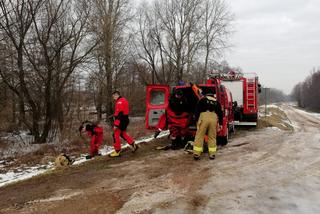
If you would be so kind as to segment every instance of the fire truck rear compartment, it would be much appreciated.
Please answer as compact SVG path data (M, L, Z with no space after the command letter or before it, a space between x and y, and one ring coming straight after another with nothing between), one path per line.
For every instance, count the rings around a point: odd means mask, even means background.
M189 130L195 132L196 132L196 121L197 123L194 113L195 115L196 107L198 102L198 98L193 91L191 87L187 87L183 86L185 87L176 87L176 89L178 88L182 90L185 97L186 97L188 104L188 106L186 106L186 111L192 114L192 118L189 125ZM201 89L203 94L215 94L215 86L200 86Z

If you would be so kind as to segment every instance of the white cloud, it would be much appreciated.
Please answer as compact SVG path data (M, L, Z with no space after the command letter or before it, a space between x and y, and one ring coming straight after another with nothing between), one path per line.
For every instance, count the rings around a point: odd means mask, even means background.
M313 67L320 66L320 30L318 20L320 20L320 1L316 0L284 0L280 1L276 0L228 0L231 9L235 14L235 18L234 27L236 32L231 41L234 46L234 48L226 54L226 58L232 65L242 67L245 72L256 72L260 77L261 82L268 87L275 87L283 90L289 93L294 85L305 78Z

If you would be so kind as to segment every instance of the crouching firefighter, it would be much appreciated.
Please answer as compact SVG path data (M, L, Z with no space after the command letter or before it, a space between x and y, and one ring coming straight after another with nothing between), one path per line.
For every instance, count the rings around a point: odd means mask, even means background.
M190 121L191 115L188 111L188 104L186 98L185 98L181 89L176 89L172 95L169 100L169 104L164 114L160 117L154 137L156 138L161 131L168 128L170 132L170 136L171 144L164 147L157 147L157 149L179 149L184 147L186 139L192 134L189 131L188 126Z
M83 122L79 128L80 136L82 132L85 131L87 132L87 135L91 137L90 146L90 154L86 156L86 159L90 159L95 156L99 156L99 149L103 141L103 128L92 123L93 122L86 121L84 122Z
M196 117L199 118L197 122L197 129L193 149L193 156L195 160L199 159L201 154L203 151L203 144L206 133L208 138L207 144L208 144L209 159L215 159L217 148L216 140L217 134L217 129L221 130L223 118L221 106L217 100L214 94L206 94L205 96L201 97L197 104L196 113Z
M120 137L122 137L130 146L132 150L132 152L135 152L138 148L138 147L135 143L133 138L127 134L126 130L128 125L129 125L129 104L127 100L123 97L121 96L119 91L114 91L112 95L112 96L115 101L114 121L113 133L114 145L114 150L110 155L110 157L116 157L120 156L121 148L121 144Z

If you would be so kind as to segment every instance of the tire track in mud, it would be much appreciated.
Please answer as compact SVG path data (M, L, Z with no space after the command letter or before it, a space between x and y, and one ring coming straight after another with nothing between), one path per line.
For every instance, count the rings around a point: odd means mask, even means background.
M201 213L201 210L206 210L212 196L218 196L223 197L234 194L235 190L228 188L228 183L223 184L224 190L215 189L214 193L208 194L208 192L200 192L208 186L221 186L210 183L210 179L215 179L228 180L229 176L232 180L236 175L238 181L244 183L235 191L251 192L250 198L254 198L255 195L264 195L260 192L268 193L270 186L276 186L283 185L287 183L297 176L294 170L287 171L292 175L289 177L278 173L284 168L289 168L292 162L289 158L287 162L281 160L287 159L286 151L294 152L295 148L287 139L293 133L289 132L282 132L271 130L266 131L261 131L251 133L241 139L237 139L238 143L243 145L240 147L228 147L218 152L218 160L208 167L208 162L202 162L202 168L205 166L203 170L197 173L190 171L189 178L183 180L184 176L175 175L181 171L177 168L169 180L173 181L172 188L180 183L181 189L185 189L183 194L177 197L173 197L171 201L163 202L160 203L154 208L161 207L167 211L172 210L178 211L175 208L179 207L188 212L195 213ZM206 185L201 183L193 182L193 186L192 191L185 191L188 188L182 188L184 185L190 188L190 183L188 183L188 179L195 179L197 175L202 176L207 169L210 176ZM235 201L238 203L240 199L230 199L231 202ZM237 164L228 162L229 157ZM270 177L277 177L277 179L270 179ZM244 176L240 173L247 172ZM241 162L241 158L246 160ZM240 158L233 158L237 156ZM267 175L264 174L268 171ZM231 203L235 208L235 205ZM202 182L206 180L205 178ZM155 211L155 209L150 210Z
M299 131L301 128L302 130L303 131L307 131L310 129L320 129L320 119L313 117L310 115L302 113L301 110L299 110L289 105L282 105L286 110L286 112L290 120L292 120L300 125L300 129L296 130Z
M156 171L159 175L150 180L139 188L133 197L130 198L117 213L179 213L182 210L195 210L205 204L208 199L203 195L196 193L199 188L211 177L208 166L202 166L201 162L197 163L202 167L196 167L191 156L187 155L181 151L170 151L154 158L154 164L151 165L146 163L145 168L140 172L146 177L150 175L150 172ZM140 196L147 193L148 197ZM145 161L150 163L151 159Z
M312 201L319 197L320 193L320 183L317 178L320 173L320 158L318 154L320 147L320 136L315 135L320 126L314 127L314 119L298 114L293 108L288 108L288 116L302 128L292 132L274 132L270 131L253 133L244 137L237 139L241 143L251 141L249 144L239 147L242 149L233 148L229 155L224 154L223 159L229 158L232 154L244 156L242 160L238 159L231 167L229 161L224 165L218 165L216 169L216 180L212 181L208 184L212 189L203 189L210 197L207 207L206 213L214 212L233 213L269 213L273 211L277 213L319 213L320 206L311 204ZM299 200L302 194L306 196L303 200ZM272 143L266 142L272 138ZM254 146L256 149L249 149ZM305 117L305 121L300 119ZM310 139L308 142L304 139Z

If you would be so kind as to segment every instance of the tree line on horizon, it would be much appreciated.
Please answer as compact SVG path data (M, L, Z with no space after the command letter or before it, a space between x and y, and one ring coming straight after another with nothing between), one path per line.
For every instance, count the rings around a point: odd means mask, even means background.
M292 95L297 102L298 106L304 108L306 108L315 111L319 111L320 109L320 101L319 97L320 93L320 84L319 86L320 80L320 69L313 69L313 70L309 76L302 82L298 83L294 88L292 92Z
M259 105L271 104L283 102L287 102L291 100L290 95L285 94L283 91L275 88L267 88L263 87L261 88L261 92L259 95Z

